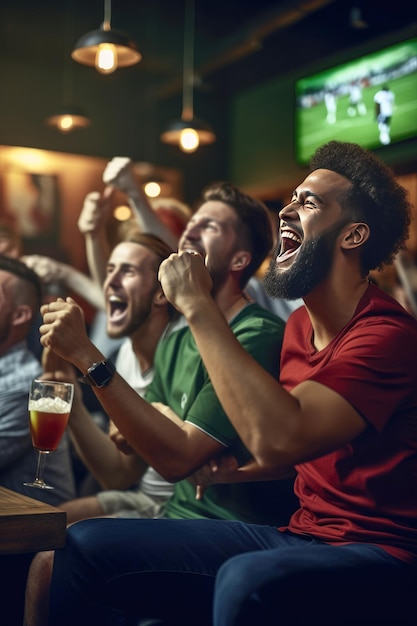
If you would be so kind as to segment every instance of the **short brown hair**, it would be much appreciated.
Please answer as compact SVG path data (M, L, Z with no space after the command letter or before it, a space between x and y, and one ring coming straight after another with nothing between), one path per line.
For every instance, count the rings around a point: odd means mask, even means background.
M242 273L241 287L245 286L249 279L257 270L270 252L273 246L273 236L271 220L268 209L264 203L243 192L230 182L217 182L203 189L203 203L212 200L223 202L234 209L240 227L238 234L243 244L252 255L251 261Z
M4 255L0 255L0 271L4 271L14 275L19 279L32 287L32 295L33 293L32 302L33 308L39 308L41 304L43 293L42 282L37 273L20 260L10 257Z

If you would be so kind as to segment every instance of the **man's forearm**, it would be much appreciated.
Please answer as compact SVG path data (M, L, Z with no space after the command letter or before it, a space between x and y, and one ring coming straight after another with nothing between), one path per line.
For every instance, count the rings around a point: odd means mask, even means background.
M178 242L177 238L165 225L150 205L148 201L138 192L133 195L129 196L129 204L139 225L141 230L146 233L150 233L160 238L175 251L177 250Z
M102 488L108 489L112 488L123 489L129 487L140 478L141 474L136 467L134 472L129 466L132 460L124 456L113 443L106 432L102 430L98 424L84 407L71 417L69 424L69 432L76 451L82 461L94 477L100 484ZM142 465L146 468L146 464Z
M106 387L92 387L104 410L117 427L130 446L142 458L168 481L175 482L186 477L215 453L212 449L207 450L206 457L201 458L201 448L197 449L190 437L190 429L198 435L199 431L192 426L187 426L185 422L174 421L163 414L136 393L117 372ZM85 372L88 367L85 355L83 361L73 362L77 367ZM92 357L88 363L101 360L105 357ZM213 446L217 448L219 444L213 439Z
M86 234L85 239L87 260L90 273L94 281L100 286L103 284L106 276L106 266L109 255L109 250L107 241L104 233L97 233L96 235Z
M196 298L187 310L182 311L189 325L217 395L225 411L245 445L251 452L259 465L268 468L268 441L280 442L280 436L285 436L288 423L286 417L299 409L297 400L283 389L279 383L260 365L253 359L237 340L216 304L211 298L201 299ZM283 455L279 465L283 468L293 466L293 459ZM276 467L276 458L271 447L271 455L275 460L270 464ZM269 432L271 437L264 437Z
M98 283L90 277L73 268L69 268L64 275L66 286L72 291L80 295L93 306L97 308L104 309L104 301L102 289Z

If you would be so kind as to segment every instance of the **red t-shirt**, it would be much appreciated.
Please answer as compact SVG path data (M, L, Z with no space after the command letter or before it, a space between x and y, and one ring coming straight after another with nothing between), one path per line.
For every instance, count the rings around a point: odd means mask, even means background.
M289 391L304 380L313 380L335 391L346 399L368 423L369 427L348 445L313 461L298 465L295 489L300 501L300 508L291 518L288 529L295 533L307 533L325 542L334 543L364 542L376 544L401 560L417 563L417 321L386 293L370 283L351 320L325 349L318 352L313 348L311 323L305 308L301 307L292 314L286 326L281 361L280 383Z

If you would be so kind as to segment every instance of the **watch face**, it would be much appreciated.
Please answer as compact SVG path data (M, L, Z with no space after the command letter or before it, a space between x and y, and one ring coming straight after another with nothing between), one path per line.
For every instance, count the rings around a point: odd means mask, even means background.
M103 362L95 364L89 368L88 372L88 376L95 386L102 387L108 384L113 376L115 371L113 364L109 362Z

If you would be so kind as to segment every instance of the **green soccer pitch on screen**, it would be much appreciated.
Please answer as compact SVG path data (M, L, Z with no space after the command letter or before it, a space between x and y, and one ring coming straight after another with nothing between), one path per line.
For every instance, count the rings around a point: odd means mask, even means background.
M417 36L366 55L299 79L295 83L296 96L295 125L296 159L301 164L307 164L317 147L333 139L358 143L370 149L375 149L417 136Z

